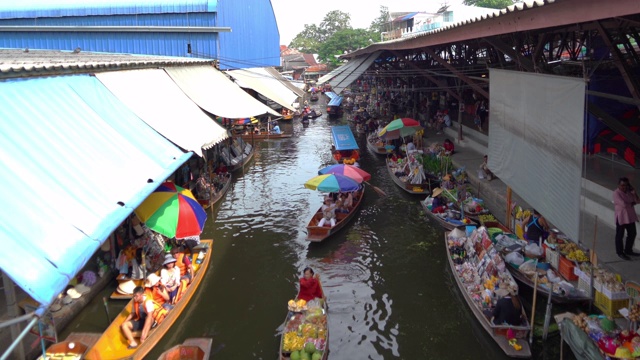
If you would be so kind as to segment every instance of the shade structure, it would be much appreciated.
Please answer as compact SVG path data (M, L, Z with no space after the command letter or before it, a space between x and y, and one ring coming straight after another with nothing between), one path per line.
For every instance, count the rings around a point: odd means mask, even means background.
M409 118L400 118L392 121L381 130L377 135L383 139L394 139L415 134L418 131L422 129L419 122L413 119Z
M357 181L346 176L335 174L323 174L315 177L309 180L304 184L305 188L326 192L347 192L359 190L360 185Z
M195 198L191 191L178 186L170 182L164 182L135 210L135 214L151 229L170 238L182 238L199 235L202 231L207 217L206 213L202 207Z
M355 180L359 183L370 180L372 176L367 172L355 166L346 164L336 164L323 168L318 171L319 175L328 174L332 174L343 175Z

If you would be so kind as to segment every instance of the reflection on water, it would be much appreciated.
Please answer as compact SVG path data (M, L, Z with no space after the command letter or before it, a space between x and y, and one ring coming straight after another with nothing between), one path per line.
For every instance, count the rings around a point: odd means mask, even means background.
M426 222L419 209L418 199L403 192L389 179L382 159L366 150L365 141L361 139L362 153L361 166L372 174L372 184L384 190L389 195L384 199L371 189L367 190L360 212L349 225L335 236L322 243L309 245L305 240L306 224L322 202L320 193L305 189L302 184L317 173L318 169L330 163L330 125L323 115L304 129L300 123L281 124L285 131L294 129L294 138L255 143L257 154L250 167L236 178L230 191L212 219L207 222L203 238L214 237L214 253L210 269L192 303L149 358L156 358L164 350L189 337L210 336L214 338L214 359L276 359L278 349L278 327L284 321L287 301L295 296L298 277L305 266L312 266L320 275L329 303L330 359L499 359L505 356L484 332L466 306L452 278L445 256L443 230ZM96 325L74 324L72 331L95 330ZM112 300L111 311L114 315L118 308ZM89 323L89 315L80 318Z

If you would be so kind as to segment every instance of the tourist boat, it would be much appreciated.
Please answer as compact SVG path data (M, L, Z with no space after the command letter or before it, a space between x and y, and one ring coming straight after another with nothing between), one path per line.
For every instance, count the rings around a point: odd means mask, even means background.
M355 165L360 157L357 142L349 126L347 125L343 125L339 126L333 126L331 127L333 143L331 150L333 162L338 164L345 163L343 164Z
M423 195L427 195L431 194L433 188L438 187L441 182L437 179L433 178L427 174L423 174L424 178L420 183L415 184L411 182L408 175L399 177L395 172L404 172L404 165L398 166L392 159L386 159L387 169L391 178L395 184L405 191L411 194ZM409 174L415 176L419 169L418 167Z
M387 146L384 141L379 138L376 133L375 131L368 136L367 137L367 146L369 150L379 155L385 155L385 157L388 153L387 148Z
M271 140L278 139L289 138L293 137L293 134L287 133L276 134L266 131L261 131L257 133L255 132L250 133L246 133L239 135L245 142L250 142L253 140Z
M521 306L524 325L519 326L503 325L495 325L483 312L482 305L476 299L484 297L484 291L475 292L471 293L467 286L474 288L474 285L466 283L461 273L458 269L459 265L454 264L454 256L449 238L450 232L445 232L444 238L448 261L454 278L462 295L467 305L486 332L498 345L504 352L508 356L516 358L531 358L531 350L528 341L528 336L530 329L524 309L525 308ZM481 241L473 245L477 250L475 255L462 261L470 264L472 269L478 267L477 273L481 274L488 269L489 265L492 261L490 254L491 243L486 247ZM514 346L510 345L507 335L510 329L514 333L516 345L521 348L518 351ZM509 279L511 276L507 270L500 276L503 276L515 285L513 278ZM496 269L499 267L495 266L492 268Z
M51 345L46 349L44 357L40 356L37 360L78 360L83 359L85 354L91 345L92 346L99 338L101 334L91 333L71 333L66 340Z
M221 200L225 196L229 189L232 181L232 175L229 173L221 175L216 175L216 179L221 179L222 183L222 186L219 191L218 191L213 194L207 199L198 198L197 200L202 206L206 210L213 206L215 207Z
M476 225L478 224L469 222L467 223L460 220L454 218L447 213L439 214L433 213L430 208L431 203L433 198L430 196L419 202L420 203L428 218L433 220L447 230L452 230L457 227L471 225ZM452 212L454 216L460 217L460 210L450 209L449 212Z
M311 95L309 100L312 102L314 102L318 101L319 97L316 93L314 93Z
M342 101L343 97L333 92L329 91L324 93L329 97L330 101L328 102L326 111L328 115L328 119L335 120L343 115L343 110L341 106Z
M360 206L364 195L364 184L361 189L355 192L353 198L354 204L349 213L336 213L336 224L332 227L328 223L321 227L317 226L323 215L321 206L310 220L307 229L307 240L311 242L321 242L336 233L352 220Z
M127 341L121 331L120 327L129 314L134 300L130 301L95 343L86 351L85 358L98 360L107 359L143 359L155 346L169 330L174 323L188 306L191 299L197 290L208 268L212 254L212 246L213 240L201 240L200 244L194 248L194 252L203 254L202 261L198 260L193 262L194 270L194 278L181 299L167 315L163 321L158 325L151 329L145 341L141 343L137 339L139 346L133 349L129 349Z
M304 114L303 114L301 119L302 121L307 120L313 120L323 115L322 111L320 111L312 110L311 112Z
M174 346L161 354L158 360L208 360L211 356L211 350L213 339L211 338L187 338L182 344Z
M319 359L324 360L328 360L329 348L328 309L325 299L315 299L306 304L302 307L292 306L291 302L298 302L298 296L289 302L288 312L282 327L282 333L280 341L279 354L278 360L290 360L293 351L299 351L294 349L302 347L301 351L305 351L303 346L312 338L315 348L323 353ZM293 345L293 349L289 349L285 344L285 339L291 340L299 342L298 345ZM311 358L311 353L308 357Z

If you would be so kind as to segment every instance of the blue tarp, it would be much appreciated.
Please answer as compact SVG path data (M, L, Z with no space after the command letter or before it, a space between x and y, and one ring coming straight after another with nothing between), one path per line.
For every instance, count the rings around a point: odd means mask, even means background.
M359 149L355 138L349 126L345 125L341 126L335 126L331 127L333 140L334 144L336 150L348 150Z
M332 92L328 91L330 92L325 92L325 95L328 96L330 100L331 100L338 96L336 93Z
M336 96L332 98L328 104L328 106L340 106L342 102L343 98L342 96L336 95Z
M86 75L47 78L8 80L0 83L0 144L0 170L4 183L0 191L3 206L0 210L0 230L4 254L0 259L0 268L34 299L45 307L63 290L115 228L163 181L192 155L177 148L136 116L94 77Z

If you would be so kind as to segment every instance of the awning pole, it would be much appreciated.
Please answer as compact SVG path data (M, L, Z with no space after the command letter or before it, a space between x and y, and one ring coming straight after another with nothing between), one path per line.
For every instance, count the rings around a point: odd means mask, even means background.
M0 358L0 360L6 360L19 343L20 345L22 340L23 339L33 326L37 323L38 319L37 317L34 317L27 325L24 330L20 333L6 350Z
M3 328L24 321L28 320L32 317L35 316L35 312L30 312L30 313L14 318L4 321L0 324L0 328Z
M4 289L5 299L6 297L7 315L11 318L15 318L19 317L19 308L17 302L15 286L13 281L6 272L2 271L2 277ZM21 330L19 323L13 323L10 328L11 338L17 338L17 336ZM25 358L25 353L24 348L20 342L20 346L16 350L16 356L21 359Z

